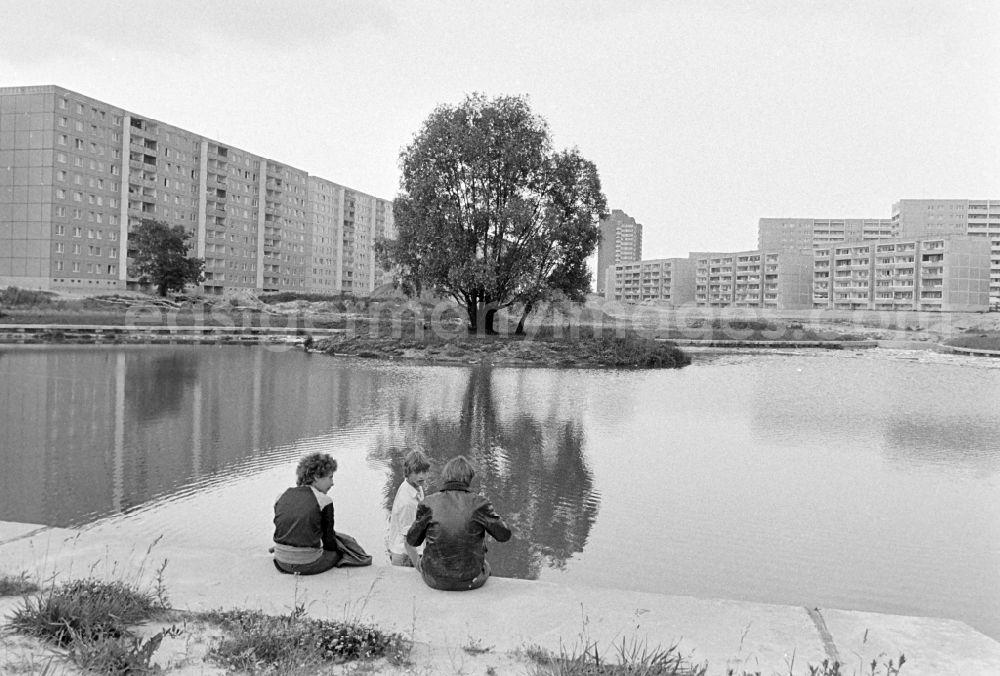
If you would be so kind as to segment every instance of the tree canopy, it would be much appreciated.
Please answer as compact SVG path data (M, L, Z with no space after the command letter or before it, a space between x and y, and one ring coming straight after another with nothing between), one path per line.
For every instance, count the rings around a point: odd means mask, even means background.
M171 227L162 221L144 219L129 235L129 245L132 268L129 273L141 283L155 285L160 296L166 296L168 291L183 291L187 284L198 284L202 281L204 260L189 256L188 242L192 234L179 225Z
M599 221L608 212L596 166L574 149L553 151L547 122L532 112L525 98L510 96L491 99L472 93L457 106L441 105L430 114L410 145L401 152L401 191L393 205L398 238L378 244L382 264L397 271L398 281L409 294L429 287L451 296L466 309L470 332L493 333L495 312L518 304L528 313L540 302L558 296L582 302L592 279L585 261L599 245Z

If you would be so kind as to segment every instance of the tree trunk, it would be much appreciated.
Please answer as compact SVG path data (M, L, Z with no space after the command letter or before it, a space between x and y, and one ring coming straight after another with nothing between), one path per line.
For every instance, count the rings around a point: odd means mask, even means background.
M494 302L481 303L469 303L466 308L469 320L468 329L469 334L482 335L496 335L494 327L495 316L498 311Z
M524 335L524 324L528 315L529 315L533 308L531 301L525 304L519 321L515 331L515 335Z

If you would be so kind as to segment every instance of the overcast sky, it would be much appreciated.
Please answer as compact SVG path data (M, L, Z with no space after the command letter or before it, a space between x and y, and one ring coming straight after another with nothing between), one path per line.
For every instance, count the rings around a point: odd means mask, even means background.
M527 95L535 111L548 121L557 148L576 146L598 165L610 207L622 209L644 224L644 258L686 256L689 251L754 249L760 217L889 217L892 203L901 198L1000 198L1000 2L993 0L670 1L463 2L136 0L130 2L3 0L0 85L56 84L140 114L179 126L380 197L394 198L399 186L398 154L437 103L458 103L467 92Z

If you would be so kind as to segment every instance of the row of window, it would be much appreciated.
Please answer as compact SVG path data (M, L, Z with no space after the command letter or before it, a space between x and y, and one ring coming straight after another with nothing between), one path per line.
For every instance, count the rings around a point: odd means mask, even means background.
M118 266L114 264L87 263L83 264L79 261L72 261L70 268L72 272L78 273L85 272L88 274L100 274L117 275ZM55 260L55 271L63 271L66 269L64 260Z

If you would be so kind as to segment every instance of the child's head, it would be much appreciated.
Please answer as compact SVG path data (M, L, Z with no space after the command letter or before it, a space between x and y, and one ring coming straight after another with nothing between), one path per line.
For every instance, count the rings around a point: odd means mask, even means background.
M426 481L428 472L430 468L430 462L424 453L419 450L414 449L407 453L404 459L403 468L404 474L408 483L415 487L422 487Z
M475 468L467 458L462 454L448 461L442 470L441 480L445 483L457 482L469 484L475 475Z

